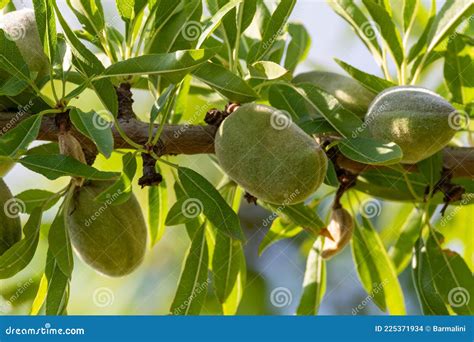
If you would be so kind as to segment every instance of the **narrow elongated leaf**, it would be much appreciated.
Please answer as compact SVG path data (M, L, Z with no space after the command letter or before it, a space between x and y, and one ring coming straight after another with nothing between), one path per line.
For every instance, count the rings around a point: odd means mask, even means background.
M370 74L364 72L338 59L334 59L343 69L363 86L369 90L375 93L379 93L388 88L395 86L396 84L386 80Z
M413 248L418 237L419 237L422 226L422 221L423 211L416 208L414 208L403 224L398 238L394 245L389 249L389 255L398 274L400 274L408 265L412 257Z
M356 223L356 227L352 241L352 250L355 264L362 284L369 295L373 296L374 301L382 311L388 310L391 315L401 315L405 314L405 309L403 293L397 277L396 272L378 235L367 218L362 216L362 224Z
M435 185L440 179L442 174L443 162L443 157L441 151L432 156L417 163L417 169L425 179L431 190L432 190Z
M403 63L404 55L400 35L390 14L384 7L379 5L375 2L371 0L363 0L364 4L377 25L377 29L380 31L381 35L393 57L397 65L399 66Z
M85 30L90 34L96 37L100 37L97 35L102 34L105 27L105 22L103 10L100 0L66 0L69 6L82 25Z
M385 165L396 164L401 160L403 153L400 147L396 144L392 142L385 142L370 138L364 138L359 137L355 138L346 138L341 140L338 146L341 153L350 159L366 164L377 165Z
M301 24L297 23L288 23L288 32L291 38L287 48L285 60L284 65L287 70L294 71L297 65L305 59L309 51L311 43L311 38L308 32L305 27Z
M200 313L203 304L206 297L208 285L208 265L209 261L208 250L205 234L205 222L196 232L192 240L180 278L176 294L170 309L170 313L174 315L196 315Z
M99 60L77 37L68 25L61 12L57 6L56 2L52 2L55 7L55 12L71 48L74 57L73 60L74 65L88 78L93 78L103 73L105 69L101 62ZM116 92L110 80L106 79L96 79L91 82L91 86L95 91L103 104L110 112L113 116L117 116L118 106L118 102Z
M452 100L457 103L464 104L474 101L474 83L473 79L474 71L474 38L458 34L449 40L445 55L444 76L446 83L452 95Z
M47 178L53 180L63 176L80 177L96 180L107 180L118 176L119 174L112 172L108 172L100 171L90 166L86 165L71 157L60 155L28 155L19 160L20 163L27 168L33 171L41 174Z
M147 74L152 75L162 75L167 77L172 83L177 83L183 79L185 75L215 55L218 49L213 48L209 49L183 50L168 53L147 55L132 58L113 64L105 70L104 75L109 76L122 76Z
M200 205L205 216L215 227L232 238L243 240L244 236L240 226L240 222L238 216L226 202L215 188L203 177L191 169L180 167L178 170L178 175L183 188L190 203L194 201L195 205Z
M69 113L71 121L75 127L92 141L94 142L100 152L107 158L109 158L114 148L114 141L111 127L104 122L100 115L93 111L89 112L84 112L77 108L73 108Z
M32 307L30 313L30 315L38 315L45 301L47 294L47 289L48 283L45 274L43 274L41 278L37 293L33 302Z
M298 306L297 311L297 315L315 315L317 314L325 292L326 290L326 264L321 255L322 245L321 238L318 238L312 247L307 258L306 267L303 283L303 293Z
M272 223L270 228L267 232L259 246L259 256L269 247L275 243L283 239L291 238L297 235L303 231L303 228L293 223L289 222L285 222L281 217L277 217Z
M52 254L56 260L59 268L66 275L70 277L74 266L71 243L68 228L66 224L66 219L62 208L57 214L51 225L48 236L48 241L49 249Z
M284 77L289 78L288 70L284 68L278 64L274 62L268 61L258 61L249 66L249 71L252 79L263 80L274 80L284 78Z
M172 226L186 223L194 219L194 215L190 215L186 214L186 206L188 202L185 201L188 200L184 197L176 201L170 209L166 217L165 224L167 226ZM196 214L200 214L197 211Z
M263 34L262 39L257 48L255 54L251 54L247 57L249 62L253 62L261 60L265 58L269 53L272 49L277 39L282 33L289 17L296 3L296 0L282 0L277 7L271 17L267 25Z
M430 235L426 243L426 249L428 254L428 258L433 271L433 280L438 291L446 304L450 306L453 311L461 315L472 315L474 311L474 302L469 299L474 297L474 279L471 271L466 263L458 253L447 249L442 249L441 245L443 237L441 234L430 231Z
M412 276L417 294L422 310L425 315L449 315L449 313L440 294L435 287L433 280L433 270L428 259L427 252L422 240L418 239L415 245L413 259Z
M265 203L265 206L287 220L292 222L298 226L302 227L307 230L316 237L320 233L321 229L325 227L324 223L319 217L317 213L312 209L306 206L302 203L291 205L285 205L279 206L272 204Z
M252 88L242 79L240 77L229 71L225 68L216 64L208 62L204 64L192 72L193 76L205 83L231 101L242 103L250 102L258 98L258 96Z
M34 208L38 207L42 207L45 211L52 207L59 199L59 197L53 200L49 200L56 194L49 191L37 189L31 189L18 194L14 197L23 203L22 209L24 209L24 213L31 214Z
M51 251L48 250L45 273L48 282L47 293L45 303L45 311L46 315L64 315L66 312L69 295L69 286L70 278L62 272L58 262Z
M272 106L279 109L287 111L291 115L293 122L299 123L300 119L308 115L308 109L306 105L306 101L304 101L299 93L293 87L282 84L274 84L269 89L269 101Z
M436 0L431 0L431 7L428 20L422 33L418 38L414 45L410 49L408 56L408 62L410 63L416 58L421 55L421 54L424 49L426 50L426 45L428 37L436 17Z
M362 11L355 3L353 0L332 0L327 2L338 15L339 15L350 24L354 31L370 51L378 60L382 59L382 51L377 40L377 35L369 20Z
M36 21L36 24L38 28L38 32L43 46L44 51L48 58L51 63L54 61L55 57L57 41L56 30L56 21L51 0L33 0L34 9Z
M42 209L38 207L34 209L23 229L24 238L16 243L0 256L0 279L4 279L9 278L16 274L27 266L33 258L37 248L39 240L39 236L42 214Z
M455 29L464 18L474 13L474 5L472 0L447 0L437 15L430 30L427 40L427 53L431 52L443 39Z
M25 152L28 146L31 142L35 140L38 135L41 124L42 116L40 115L36 115L26 119L22 121L15 127L10 130L4 134L0 136L0 155L5 156L12 157L16 157L21 154Z
M403 14L403 27L404 31L407 31L408 27L409 27L413 20L415 20L420 1L421 0L403 0L403 6L402 10Z
M7 73L11 74L15 78L29 82L30 80L30 73L27 65L15 43L10 37L6 36L6 33L0 28L0 69Z
M167 191L165 179L157 186L152 186L148 188L148 220L150 235L150 243L153 247L162 237L165 231L165 223L166 213L168 209Z

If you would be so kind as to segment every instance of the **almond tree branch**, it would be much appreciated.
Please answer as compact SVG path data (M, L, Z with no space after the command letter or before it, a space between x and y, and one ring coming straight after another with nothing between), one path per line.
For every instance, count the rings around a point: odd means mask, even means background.
M191 154L214 153L214 138L216 131L216 127L211 125L165 125L155 152L159 155ZM474 179L474 148L456 147L448 147L443 150L444 167L452 171L453 177L463 177ZM119 120L122 130L137 143L143 145L148 141L148 124L133 118L123 118ZM44 116L40 130L38 140L57 141L57 127L53 116ZM20 116L16 113L0 112L0 136L28 117L28 115ZM341 155L336 159L339 166L353 173L359 173L367 169L384 168L383 166L368 165L353 161ZM95 151L95 146L92 141L84 137L77 131L73 129L72 134L79 140L86 151ZM115 148L131 148L114 128ZM406 165L407 170L415 170L417 166L411 165ZM154 130L159 129L156 124Z

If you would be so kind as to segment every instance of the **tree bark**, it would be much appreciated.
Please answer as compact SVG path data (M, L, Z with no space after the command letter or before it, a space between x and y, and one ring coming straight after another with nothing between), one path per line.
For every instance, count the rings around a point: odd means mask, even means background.
M165 125L158 146L158 154L162 155L214 153L214 138L216 131L216 127L211 125ZM445 147L443 151L444 166L452 171L453 177L464 177L474 179L474 148L462 147ZM136 143L143 145L148 141L148 124L133 118L125 118L119 120L122 130ZM57 141L58 130L54 116L44 116L37 140ZM0 112L0 136L28 117L28 115L19 116L15 113ZM354 173L359 173L365 170L385 167L364 164L351 160L341 155L336 159L339 166ZM81 143L85 150L95 150L94 143L73 128L72 133ZM113 129L115 148L132 148L118 133L114 127ZM416 170L416 165L405 165L407 170L412 171ZM160 127L155 124L154 133Z

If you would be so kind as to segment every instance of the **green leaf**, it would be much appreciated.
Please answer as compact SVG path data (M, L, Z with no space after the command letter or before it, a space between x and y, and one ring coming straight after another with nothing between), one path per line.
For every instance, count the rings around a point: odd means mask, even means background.
M160 95L153 105L150 116L150 124L153 124L157 118L160 113L162 112L170 97L173 98L172 93L173 95L176 89L176 85L172 84L170 84Z
M191 169L179 167L178 172L179 179L185 192L190 204L194 201L194 205L200 206L207 219L218 229L232 238L243 240L244 236L240 226L240 222L238 216L226 202L212 184L211 184L203 177Z
M33 211L24 227L23 232L24 236L23 239L17 242L0 256L0 279L10 278L25 268L31 261L36 251L38 245L42 213L42 209L38 207L32 210Z
M405 32L406 32L408 28L415 19L420 4L420 0L403 0L402 13L403 11L403 28Z
M16 195L15 198L24 204L22 207L24 213L31 214L34 208L39 207L43 207L44 212L49 209L56 204L60 197L55 198L54 200L50 200L53 196L57 195L54 193L49 191L37 189L30 189L32 190L27 190L23 192Z
M88 112L84 112L77 108L73 108L69 113L71 121L78 130L92 141L93 141L100 153L101 153L107 158L109 158L114 148L114 141L111 126L97 113L93 111Z
M79 21L87 32L93 36L99 38L99 34L103 34L103 31L105 27L105 22L103 9L100 0L66 0L69 6L76 16Z
M209 20L207 24L203 29L197 43L197 48L200 48L207 39L212 33L220 24L224 16L232 10L244 0L231 0L219 7L219 10L213 14L213 15ZM234 24L235 26L235 21Z
M45 303L45 311L46 315L65 315L69 296L69 284L70 278L62 272L57 260L52 253L51 250L48 250L45 273L48 282L47 293Z
M252 79L263 80L274 80L282 78L289 75L289 71L278 64L270 61L258 61L249 66L249 71Z
M242 79L240 77L229 71L225 68L216 64L208 62L192 72L193 76L197 78L208 85L212 88L220 93L230 101L241 103L244 103L254 101L258 96L250 86Z
M401 148L396 144L392 142L384 142L377 139L356 137L357 138L345 138L340 141L338 145L340 152L348 158L361 163L373 165L389 165L398 163L401 159L403 155Z
M303 283L303 293L298 306L297 311L298 315L317 315L321 303L326 290L326 264L321 255L322 245L320 237L315 242L311 249L307 258L306 267Z
M445 55L444 76L446 83L452 95L452 101L462 104L467 104L474 101L474 83L473 79L474 71L474 38L458 34L449 40Z
M13 41L7 37L5 32L0 29L0 68L14 77L25 81L30 82L30 73L27 65L21 54L14 41Z
M442 298L436 288L433 281L433 271L428 258L426 248L423 243L422 239L418 239L415 245L413 259L412 276L417 294L422 310L425 315L450 315L444 303Z
M364 72L338 59L334 59L343 69L363 86L369 90L377 94L388 88L395 86L396 84L386 80L370 74Z
M288 45L285 58L284 67L293 73L298 64L304 60L308 54L310 49L311 42L311 38L309 34L304 25L297 23L288 23L288 32L291 39Z
M271 51L277 39L282 33L284 29L288 19L296 3L296 0L282 0L277 7L271 17L267 25L263 34L262 39L255 51L257 51L253 54L249 54L248 58L248 62L250 63L264 59L266 58Z
M474 279L471 271L466 263L458 253L447 249L442 249L441 245L443 237L441 234L430 231L430 235L426 243L426 248L428 255L429 262L433 271L433 280L438 291L446 304L450 306L453 311L460 315L472 315L474 311L474 302L469 299L474 297Z
M154 186L148 187L148 219L150 235L150 243L152 247L160 240L164 233L165 229L165 223L166 213L168 209L167 194L167 190L165 180L163 180L158 186Z
M422 226L422 221L423 211L419 209L414 208L403 224L398 238L394 245L389 249L389 255L398 275L408 266L412 256L412 251L416 241L420 234Z
M132 58L113 64L106 69L104 73L105 76L117 76L140 75L144 74L165 76L173 83L179 83L184 77L184 76L214 56L217 51L216 47L209 49L184 50L167 53L148 55L144 55Z
M187 254L185 262L178 285L177 291L170 309L170 313L174 315L195 315L199 314L204 303L208 289L208 271L209 257L205 234L205 230L206 224L204 223L196 232L194 236L189 250Z
M287 111L291 116L293 121L298 122L300 118L304 117L308 115L308 110L305 101L297 90L290 86L283 84L276 84L269 87L269 91L268 98L271 105L276 108Z
M362 225L357 223L352 242L352 249L354 261L362 284L368 294L373 297L375 304L383 311L388 310L391 315L402 315L406 313L405 309L403 293L397 277L396 272L377 233L372 226L368 219L362 216Z
M58 266L62 272L66 275L70 277L74 266L74 262L73 260L71 242L68 229L66 222L66 218L63 209L60 209L57 214L51 225L48 236L48 240L49 250L57 261Z
M32 142L37 138L41 124L42 119L42 115L36 115L28 118L22 121L15 127L4 134L0 136L0 155L14 158L24 153L31 142Z
M437 15L430 30L427 40L427 47L426 54L430 53L448 35L453 31L454 31L459 24L465 17L469 17L474 11L474 5L471 0L447 0Z
M382 60L382 51L378 43L376 33L369 20L358 6L354 2L353 0L333 0L328 2L335 12L350 24L354 31L371 53L378 61Z
M53 9L52 0L33 0L34 9L36 21L36 24L38 28L39 36L43 46L44 51L49 60L52 64L55 59L56 48L57 44L56 27L56 21Z
M123 171L119 179L113 184L103 192L94 199L99 202L106 202L112 194L114 198L112 205L119 205L125 203L130 197L132 193L132 182L134 178L136 173L137 167L136 157L134 153L129 152L122 156Z
M101 62L99 60L75 35L68 25L61 12L58 8L56 2L53 2L58 20L60 23L71 48L74 57L73 62L80 72L82 72L87 78L91 79L103 73L105 69ZM96 79L91 82L91 85L103 104L110 112L114 117L117 115L118 109L118 102L116 92L110 80L106 79Z
M291 205L284 205L278 206L273 204L265 203L264 206L271 210L279 216L287 220L292 222L298 226L302 227L308 231L315 236L319 235L321 229L322 229L326 226L315 211L302 203Z
M100 171L90 166L86 165L71 157L60 155L28 155L17 161L27 168L33 171L41 174L47 178L53 180L63 176L80 177L96 180L108 180L118 176L118 174L113 172L106 172Z
M348 137L363 126L362 120L354 114L341 106L338 100L333 96L319 88L309 83L301 83L295 88L308 105L326 119L342 137ZM361 133L366 135L365 131Z
M5 80L0 79L0 96L12 96L10 97L16 96L22 93L29 86L27 82L25 80L18 78L14 76L10 76Z
M297 235L303 231L303 228L291 222L285 222L281 217L277 217L272 223L270 228L265 235L259 247L258 254L260 255L269 247L275 243L283 239L291 238Z
M440 179L442 174L443 164L443 157L441 152L438 152L430 157L421 161L417 165L417 169L425 179L431 190L429 191L431 192L436 184Z
M130 21L133 17L135 13L134 12L134 6L135 0L116 0L115 3L116 1L117 8L120 15L124 20L126 20Z
M179 198L175 203L170 209L166 217L165 224L167 226L173 226L186 223L196 218L201 212L201 209L198 205L195 212L190 212L190 207L186 208L189 202L186 198Z
M372 0L363 0L364 4L377 25L377 29L380 31L381 35L393 57L399 67L402 65L404 58L404 54L400 35L390 14L384 7L379 5Z
M410 49L408 56L408 63L412 62L416 58L420 56L424 48L426 48L426 43L432 26L436 17L436 0L431 0L431 7L428 20L427 21L424 29L421 35L417 39L415 43Z

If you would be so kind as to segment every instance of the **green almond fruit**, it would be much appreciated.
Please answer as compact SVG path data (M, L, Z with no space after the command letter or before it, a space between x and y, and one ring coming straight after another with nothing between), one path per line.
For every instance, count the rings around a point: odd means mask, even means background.
M22 233L21 222L19 216L19 206L15 201L9 189L1 177L0 179L0 255L1 255L17 242L21 240Z
M110 187L114 183L110 181L90 181L80 188L75 194L68 220L72 243L76 251L85 262L101 273L115 277L127 275L136 269L143 260L147 244L147 230L141 209L136 197L132 194L128 200L121 205L112 205L119 193L110 193L107 200L103 202L95 201L96 197Z
M25 8L25 9L10 12L0 17L0 27L5 31L7 38L15 42L22 56L29 68L30 72L36 72L39 79L49 73L49 61L44 52L36 23L34 10Z
M252 195L264 201L275 204L292 204L302 202L316 190L322 183L326 174L327 166L327 157L316 141L291 121L289 117L283 112L268 106L257 104L246 104L240 107L223 121L216 134L215 141L215 150L220 166L232 179Z
M374 99L365 118L365 123L375 138L394 142L400 146L403 152L402 163L413 164L429 157L444 148L453 137L456 131L452 122L456 110L448 101L430 90L414 86L397 86L385 90Z
M294 83L310 83L332 95L347 109L359 116L363 117L367 112L369 105L376 95L364 87L357 81L349 77L332 72L320 71L313 71L311 72L303 73L296 76L293 80Z

